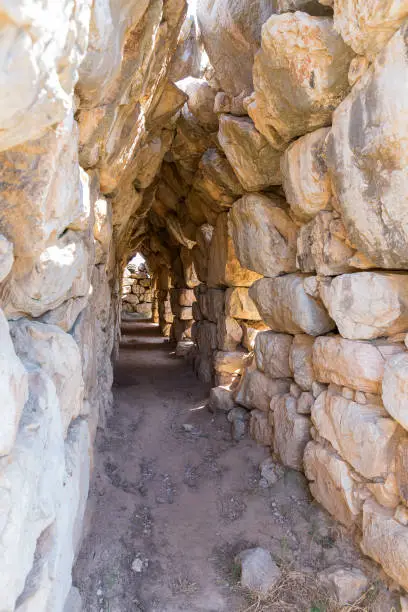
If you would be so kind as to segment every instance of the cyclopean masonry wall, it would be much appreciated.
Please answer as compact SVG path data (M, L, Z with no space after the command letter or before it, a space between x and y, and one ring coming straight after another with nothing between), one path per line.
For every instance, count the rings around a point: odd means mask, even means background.
M153 317L155 296L154 281L148 274L143 265L138 269L132 264L128 264L123 273L122 286L122 312L132 313L136 313L146 319L152 319Z
M0 0L4 91L0 112L1 201L0 210L0 328L3 340L0 451L0 612L62 612L71 586L71 567L80 542L96 430L111 412L112 363L118 346L122 278L126 263L137 250L146 257L157 289L159 322L163 333L178 341L195 338L194 368L211 387L211 407L229 410L237 404L250 412L250 433L289 466L305 472L313 495L328 511L357 534L363 548L401 588L408 589L407 403L408 261L407 199L408 169L408 6L396 0L353 0L275 0L271 3L198 0L197 23L188 16L183 0L79 1Z

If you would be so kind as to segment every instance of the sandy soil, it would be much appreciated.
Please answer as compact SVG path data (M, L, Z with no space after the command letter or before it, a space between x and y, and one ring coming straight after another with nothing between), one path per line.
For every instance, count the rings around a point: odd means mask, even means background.
M301 582L281 599L292 603L270 607L266 604L257 607L239 587L234 555L245 548L260 546L268 549L285 571L301 571L303 575L313 576L322 569L339 562L361 568L373 577L370 598L376 604L358 608L386 612L392 609L393 597L374 581L373 565L363 557L335 522L310 498L305 480L301 474L288 470L279 482L267 489L260 485L259 463L268 455L268 451L247 438L237 443L231 440L230 426L223 414L211 415L205 407L208 389L198 382L184 360L176 357L173 348L159 336L158 328L151 323L124 323L120 357L115 373L114 412L105 431L99 431L88 513L89 527L74 572L74 583L82 594L85 612L240 612L246 610L306 610L321 612L329 609L318 592L301 596Z

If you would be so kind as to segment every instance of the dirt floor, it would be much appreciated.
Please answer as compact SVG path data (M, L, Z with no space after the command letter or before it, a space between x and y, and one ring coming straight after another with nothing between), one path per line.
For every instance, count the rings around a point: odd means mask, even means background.
M399 611L398 598L383 587L375 578L378 574L327 513L310 498L304 476L286 469L284 477L269 488L260 480L259 465L269 452L248 439L233 442L225 414L211 415L205 406L209 390L197 381L189 366L159 334L157 326L147 323L124 323L120 357L115 373L114 412L106 430L98 433L94 470L88 512L89 528L74 570L74 583L81 591L85 612L225 612L297 611L324 612L340 609L316 586L315 577L320 570L339 563L361 568L371 579L370 589L357 606L344 610ZM234 557L239 551L256 546L267 548L283 570L283 578L268 601L261 603L240 588Z

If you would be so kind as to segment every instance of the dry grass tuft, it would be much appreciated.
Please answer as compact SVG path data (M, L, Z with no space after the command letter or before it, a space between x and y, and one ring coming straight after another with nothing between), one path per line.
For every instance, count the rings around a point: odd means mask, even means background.
M272 590L265 597L248 592L248 606L240 612L370 612L377 596L377 588L373 585L353 604L341 606L318 583L315 576L283 568L281 578Z
M182 594L186 595L190 595L196 593L198 589L198 585L191 580L186 576L179 575L173 580L171 584L171 588L173 595Z

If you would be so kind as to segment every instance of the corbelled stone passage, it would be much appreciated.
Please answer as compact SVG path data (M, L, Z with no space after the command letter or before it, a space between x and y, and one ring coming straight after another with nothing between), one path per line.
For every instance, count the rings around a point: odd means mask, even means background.
M290 547L295 579L269 539L277 538L275 509L268 516L238 493L245 488L214 471L214 479L229 497L205 487L199 514L178 514L201 527L212 502L228 509L210 526L222 544L216 561L227 567L235 555L243 586L263 597L264 609L322 609L313 598L322 588L341 605L358 599L357 609L408 610L408 457L408 0L197 0L189 6L180 0L0 0L1 61L0 142L0 332L2 338L0 428L0 612L78 612L80 595L72 585L72 567L80 552L84 523L89 528L75 576L88 612L136 610L240 610L244 601L216 590L218 578L233 584L221 571L206 586L195 577L171 576L190 599L170 601L169 590L153 597L153 583L162 581L172 549L165 547L167 507L170 530L183 535L166 502L161 513L161 539L155 539L153 555L130 548L144 539L137 531L149 486L150 464L137 476L145 441L148 460L157 458L165 488L170 471L159 458L161 443L170 463L181 461L183 446L173 449L170 435L185 424L204 457L227 452L231 474L246 473L239 450L259 459L271 455L251 493L260 504L271 497L283 524L302 496L300 484L292 493L287 483L307 481L321 521L329 521L318 567ZM115 552L115 538L129 546L127 561L133 572L110 578L130 595L116 601L89 599L79 568L96 583L88 540L103 530L103 502L92 521L92 505L103 474L134 503L136 515L123 514L136 531L131 538L109 524L120 517L108 515L105 561ZM178 426L153 436L155 367L163 420L168 406ZM287 528L302 548L312 522L310 504ZM189 558L189 538L212 559L208 526L196 540L190 525L183 543L184 560ZM338 533L352 536L362 555L346 553L332 533L338 520ZM303 602L282 603L282 584L290 584L289 593L307 591ZM195 409L198 399L214 412L199 411L198 424L176 414ZM143 338L159 328L161 335L139 363ZM146 590L125 579L143 573L153 558ZM146 269L127 267L137 252L146 259ZM148 394L146 427L136 429ZM117 362L118 386L113 408L113 364ZM122 353L118 362L121 318L124 323ZM116 445L129 450L129 468ZM373 597L373 575L383 579ZM151 326L134 321L142 316L151 318ZM86 505L92 473L94 478L88 511ZM190 582L203 589L192 594Z

